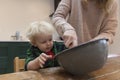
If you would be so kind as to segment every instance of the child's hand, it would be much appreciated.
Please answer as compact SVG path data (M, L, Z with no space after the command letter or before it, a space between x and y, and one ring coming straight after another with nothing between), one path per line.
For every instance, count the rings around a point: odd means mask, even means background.
M40 67L43 68L43 66L47 60L52 58L52 56L50 55L48 55L44 53L40 54L38 58Z

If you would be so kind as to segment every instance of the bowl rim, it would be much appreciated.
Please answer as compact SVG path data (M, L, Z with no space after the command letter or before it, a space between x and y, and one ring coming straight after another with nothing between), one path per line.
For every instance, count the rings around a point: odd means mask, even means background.
M56 58L64 52L65 52L78 47L82 47L87 45L91 45L91 43L97 43L99 41L104 40L108 41L109 40L105 38L102 38L98 39L85 42L77 46L67 49L64 50L55 55L55 59Z

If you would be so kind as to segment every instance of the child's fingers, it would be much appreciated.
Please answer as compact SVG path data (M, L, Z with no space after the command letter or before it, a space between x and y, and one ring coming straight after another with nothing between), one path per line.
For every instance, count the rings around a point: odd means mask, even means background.
M40 57L38 57L40 67L43 68L43 64L46 62L42 61Z
M47 54L43 53L39 56L40 58L41 59L45 62L47 60L46 55Z
M54 57L52 55L48 55L48 58L51 59Z
M43 66L47 60L52 58L52 55L48 55L44 53L40 54L40 56L38 58L40 67L43 68Z
M41 56L45 58L47 60L52 58L52 55L48 55L44 53L42 53Z
M43 64L41 63L41 59L39 57L39 64L41 68L43 68Z
M43 57L38 57L39 61L39 63L44 64L45 64L45 61L41 58Z
M44 65L40 64L40 67L43 68L43 66Z

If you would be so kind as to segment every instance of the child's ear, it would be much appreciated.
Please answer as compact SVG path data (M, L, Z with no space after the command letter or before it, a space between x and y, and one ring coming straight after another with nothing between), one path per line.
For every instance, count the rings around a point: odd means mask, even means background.
M31 44L36 47L37 47L36 42L34 41L32 41Z

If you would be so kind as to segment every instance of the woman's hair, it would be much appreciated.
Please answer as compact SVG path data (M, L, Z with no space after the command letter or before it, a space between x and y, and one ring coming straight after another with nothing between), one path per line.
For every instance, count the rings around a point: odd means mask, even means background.
M105 11L105 12L109 12L107 11L112 0L92 0L96 2L97 7ZM84 5L87 6L87 4L88 0L82 0Z
M26 36L30 41L31 42L35 41L34 40L34 36L35 38L36 34L41 34L41 35L45 34L48 35L52 35L53 34L55 30L53 26L49 23L44 21L38 22L40 21L36 21L36 22L31 23L27 30Z

